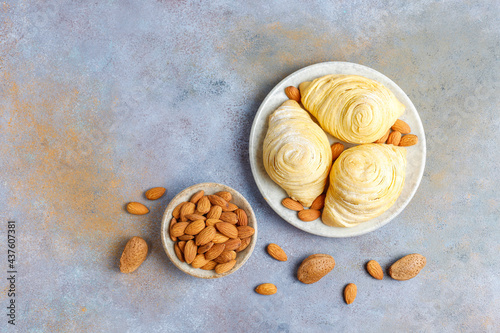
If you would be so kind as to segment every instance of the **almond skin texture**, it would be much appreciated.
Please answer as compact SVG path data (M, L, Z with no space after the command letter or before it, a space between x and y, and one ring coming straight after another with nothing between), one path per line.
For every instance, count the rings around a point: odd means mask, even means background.
M225 201L230 202L232 199L232 194L229 192L225 191L221 191L219 192L218 192L214 195L217 195L225 200Z
M157 187L149 189L145 193L145 197L149 200L156 200L160 198L165 194L166 190L165 188L161 187Z
M235 250L238 253L246 249L250 243L251 239L251 237L249 237L241 239L241 244L239 248Z
M346 303L348 304L352 304L354 301L356 297L357 293L357 287L355 284L351 283L350 283L345 287L344 292L344 298Z
M189 221L204 220L208 219L204 216L199 214L193 213L194 214L189 214L185 216Z
M236 213L232 212L222 212L221 217L220 215L220 220L234 225L237 224L238 220L238 217Z
M289 86L285 88L285 93L288 98L295 101L300 103L301 99L301 95L299 89L293 86Z
M323 209L325 201L326 195L327 194L321 194L315 199L311 205L310 209L316 210L320 210Z
M287 208L291 210L297 211L301 211L304 209L303 205L296 201L290 198L286 198L282 200L282 205Z
M207 226L197 235L196 236L195 242L197 246L204 245L213 240L216 233L216 231L215 227L211 226Z
M130 202L126 205L126 209L130 214L139 215L145 215L145 214L149 213L149 209L144 205L140 203L136 202Z
M205 254L197 254L193 261L192 260L191 266L194 268L200 268L207 264L209 260L206 259L204 255Z
M273 284L269 283L265 283L256 287L255 291L259 294L264 295L272 295L276 293L277 291L277 287Z
M370 275L376 279L381 280L383 279L383 275L384 275L383 271L380 265L377 261L373 260L371 260L367 263L366 267L367 271Z
M237 238L233 239L230 239L222 244L225 244L225 248L227 251L236 250L241 246L241 239Z
M214 244L205 254L205 258L208 260L212 260L218 257L225 249L225 244Z
M310 284L314 283L318 281L330 272L335 266L335 261L333 257L329 255L325 254L313 254L305 259L301 264L297 272L297 278L302 282L306 284Z
M219 232L216 232L212 241L213 242L217 244L224 243L228 240L229 240L229 237L226 236Z
M208 199L212 205L217 205L221 207L222 209L222 211L227 211L228 204L227 201L220 197L216 195L207 195Z
M184 231L185 234L192 235L196 235L202 231L205 227L205 222L202 220L198 220L190 223L189 224Z
M387 140L389 136L391 131L389 130L391 129L389 129L384 136L379 139L373 143L385 143Z
M393 131L389 136L386 143L389 144L391 144L395 146L398 146L400 142L401 138L401 133L398 131Z
M232 224L225 222L219 222L221 223L217 223L215 226L219 232L226 236L230 238L238 238L238 229Z
M407 134L402 137L399 143L399 146L412 146L418 143L418 137L415 135L411 134Z
M195 210L196 207L195 204L194 204L190 202L186 202L180 209L180 211L179 218L181 222L187 221L186 215L193 214Z
M178 259L182 262L186 261L184 260L182 251L181 251L179 246L178 243L175 243L174 248L175 253Z
M308 222L313 221L319 218L321 214L322 213L318 210L308 209L309 210L305 210L298 212L298 215L299 219L305 222Z
M235 266L236 262L236 260L229 260L231 261L222 264L218 264L215 266L215 270L217 274L221 274L225 273L229 271Z
M221 215L222 211L222 209L220 206L214 205L213 207L212 205L209 211L206 216L207 219L219 219Z
M400 259L390 266L389 270L389 274L393 279L401 281L408 280L413 278L418 275L421 270L425 267L426 263L426 258L419 254L410 254Z
M341 143L335 143L331 146L332 154L332 160L335 161L340 155L343 151L344 149L344 145Z
M197 247L194 242L193 240L189 240L186 244L184 248L184 258L186 262L186 263L191 264L192 262L195 258L197 254Z
M178 240L182 241L186 241L194 239L194 236L193 235L189 235L185 234L183 235L178 237Z
M411 132L411 128L410 127L407 123L402 120L398 119L391 128L393 131L397 131L403 134L408 134Z
M238 233L238 238L242 239L253 236L254 232L255 234L255 229L249 226L239 226L237 227Z
M204 192L205 191L201 190L192 195L191 199L190 197L190 202L195 203L193 204L197 204L200 199L204 196Z
M177 222L175 218L172 218L169 226L169 233L170 237L173 242L177 241L177 237L173 236L171 231L174 224L178 223Z
M277 260L282 261L287 261L287 256L283 249L278 245L273 243L272 243L267 246L267 251L270 256Z
M147 256L148 251L148 247L146 241L140 237L134 235L127 243L123 251L122 255L120 259L120 264L119 268L122 273L129 273L133 272L143 263Z
M189 222L177 222L171 227L170 232L171 237L179 237L183 235L186 228L189 224Z
M205 222L207 226L215 226L215 224L223 222L222 220L216 219L207 219Z
M201 269L206 270L213 270L217 264L216 262L212 261L208 261L207 264L202 267L201 268Z
M236 257L236 252L234 251L223 251L218 257L214 259L215 262L219 264L225 263L235 259Z
M209 212L211 208L211 204L207 196L203 196L202 199L201 197L197 203L197 207L196 208L199 213L203 215Z
M235 210L235 212L237 216L238 221L237 224L239 226L244 226L248 225L248 217L246 213L243 209L238 208L238 209Z
M180 217L180 210L182 206L183 206L185 202L181 202L183 203L178 204L174 209L172 213L173 217L178 220Z
M214 244L213 242L209 242L209 243L203 245L199 247L198 248L197 252L199 253L197 254L203 254L207 252Z

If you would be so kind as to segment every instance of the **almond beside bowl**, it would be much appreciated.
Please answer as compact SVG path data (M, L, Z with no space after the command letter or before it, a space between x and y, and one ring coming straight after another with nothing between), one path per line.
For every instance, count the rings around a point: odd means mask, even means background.
M207 279L217 278L229 275L239 269L247 261L254 249L257 238L257 222L253 211L250 205L244 197L237 191L227 186L216 183L201 183L189 187L179 193L171 200L166 209L162 218L161 233L162 244L167 255L173 264L178 268L185 273L195 277ZM180 260L177 256L174 249L175 243L170 236L169 229L174 210L180 203L190 201L191 197L202 189L205 195L212 195L222 191L229 192L232 196L231 202L245 211L248 219L248 226L252 227L255 231L248 246L242 251L238 253L235 259L237 263L229 271L219 274L214 270L204 270L200 268L194 268L189 264Z

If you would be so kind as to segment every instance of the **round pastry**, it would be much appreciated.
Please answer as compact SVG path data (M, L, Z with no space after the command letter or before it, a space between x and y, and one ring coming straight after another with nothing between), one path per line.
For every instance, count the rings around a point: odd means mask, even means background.
M299 87L301 95L301 100L306 110L314 115L323 129L340 140L351 143L370 143L380 139L404 112L406 106L399 102L392 92L380 83L364 77L355 75L327 75L310 82L303 82Z
M328 139L323 130L312 120L310 115L304 110L300 106L296 101L288 100L269 116L269 127L263 145L263 163L266 170L271 179L286 191L289 197L300 202L304 207L309 207L312 203L324 190L332 162L332 155Z
M380 215L393 205L401 193L404 184L406 164L406 148L383 144L365 144L346 149L337 159L331 169L329 186L322 215L322 222L327 225L341 227L352 227L360 223L367 221Z

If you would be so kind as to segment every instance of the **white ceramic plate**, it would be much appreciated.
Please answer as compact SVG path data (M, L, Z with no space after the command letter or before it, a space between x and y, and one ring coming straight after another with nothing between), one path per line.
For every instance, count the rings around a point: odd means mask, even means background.
M258 187L264 198L273 209L277 213L287 222L309 233L327 237L350 237L368 233L386 224L398 215L403 210L413 197L420 183L424 170L426 155L426 144L424 130L419 115L413 104L405 93L391 80L382 74L372 69L362 65L344 62L326 62L312 65L299 70L288 76L273 88L264 100L258 110L252 126L249 145L251 169ZM363 76L377 81L388 87L406 107L405 113L400 118L409 124L412 130L412 134L416 134L420 140L417 145L408 147L406 177L404 187L400 196L391 208L378 217L351 228L333 227L325 225L318 219L312 222L304 222L298 219L296 212L287 209L281 205L281 200L287 196L285 191L270 179L263 166L262 157L263 152L262 148L264 139L268 128L268 116L287 99L284 90L287 86L298 86L301 82L309 81L328 74L351 74ZM340 140L328 135L331 144ZM341 142L348 148L354 145Z

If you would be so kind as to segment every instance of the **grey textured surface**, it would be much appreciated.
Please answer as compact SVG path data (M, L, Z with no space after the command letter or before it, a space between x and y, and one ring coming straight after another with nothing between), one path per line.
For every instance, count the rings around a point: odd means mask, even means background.
M498 332L500 324L499 166L499 6L497 1L423 1L415 3L371 1L257 2L100 1L46 1L7 1L0 4L0 197L2 221L0 251L6 254L6 220L15 219L18 225L17 326L9 327L4 313L0 322L0 331L41 332L69 331L108 332L316 332L347 331ZM248 141L251 122L260 103L273 86L300 67L324 61L348 61L372 67L395 81L409 96L419 112L427 137L427 164L422 182L413 200L393 222L369 234L355 238L331 239L306 234L280 219L263 200L253 180L248 159ZM162 212L173 195L192 184L210 181L227 184L243 194L252 205L259 222L259 236L254 254L237 273L217 280L201 280L182 273L170 263L161 246L159 231ZM404 282L371 279L362 267L370 259L378 260L384 268L401 256L415 251L426 256L428 264L416 279ZM338 265L319 283L306 286L295 279L295 270L302 259L315 252L332 254ZM121 275L116 264L127 239L136 234L148 240L152 249L146 261L135 274ZM284 263L269 258L264 249L269 242L279 243L288 253L289 261ZM123 209L127 201L144 201L152 211L146 216L129 216ZM148 187L165 185L168 195L157 202L146 202L142 194ZM351 281L359 287L356 301L348 307L342 300L342 288ZM276 283L279 293L265 298L252 292L262 282ZM6 274L2 273L1 307L7 311ZM6 256L0 266L6 272Z

